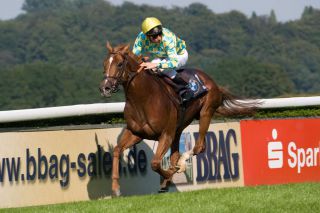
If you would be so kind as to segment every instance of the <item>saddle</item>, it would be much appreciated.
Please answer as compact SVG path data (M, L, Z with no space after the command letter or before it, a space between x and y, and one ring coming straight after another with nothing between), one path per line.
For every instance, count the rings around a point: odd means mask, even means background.
M177 71L176 69L177 75L174 81L168 77L164 75L162 75L164 78L165 82L171 86L179 95L181 100L180 101L182 105L186 104L192 100L199 98L207 92L207 88L199 77L196 72L196 70L190 69L178 69Z

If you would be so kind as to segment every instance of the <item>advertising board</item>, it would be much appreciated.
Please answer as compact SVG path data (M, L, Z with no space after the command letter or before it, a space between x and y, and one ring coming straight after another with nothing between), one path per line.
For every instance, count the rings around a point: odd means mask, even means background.
M14 132L0 133L0 207L9 207L35 205L56 203L103 198L111 196L111 181L112 151L122 130L121 128L111 128L109 129L71 130L22 132ZM127 152L121 163L120 169L122 192L126 195L152 193L158 189L159 185L159 176L151 170L149 162L153 155L152 148L144 141ZM128 156L138 162L133 165L127 160Z
M122 132L122 128L65 130L43 131L9 132L0 132L0 208L60 203L94 199L107 198L111 196L111 175L113 150ZM238 122L228 123L211 124L206 135L206 152L189 158L187 172L174 174L173 183L169 191L182 191L206 188L243 186L243 169L242 164L240 126ZM132 148L126 151L122 158L120 166L120 176L121 194L126 195L133 195L157 193L160 186L160 176L151 169L150 163L159 142L145 140ZM186 128L180 139L180 152L188 151L194 146L199 134L199 125L194 124ZM164 168L170 166L170 150L162 162Z
M174 175L173 180L174 185L170 188L180 191L208 188L230 187L243 186L243 171L242 167L241 144L240 127L238 122L231 122L229 123L223 123L211 124L206 135L206 148L205 152L191 158L187 161L188 165L187 171L181 174L178 173ZM180 138L180 154L193 148L199 136L199 125L190 125L185 129ZM169 155L163 159L169 160Z
M320 119L275 119L273 120L244 120L240 122L241 126L242 148L244 171L244 179L245 185L278 184L299 182L316 181L320 181L320 154L319 150L320 140Z

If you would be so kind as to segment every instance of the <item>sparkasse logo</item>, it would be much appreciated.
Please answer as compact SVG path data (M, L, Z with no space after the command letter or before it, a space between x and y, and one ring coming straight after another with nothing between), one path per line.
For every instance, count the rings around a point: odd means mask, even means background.
M274 141L269 142L268 145L268 164L269 168L274 169L283 167L283 147L282 142L276 141L275 141L277 138L277 131L278 130L274 129L272 131L272 137Z
M268 144L268 167L271 169L278 169L283 168L285 162L287 162L290 168L296 168L299 175L303 169L301 168L308 167L314 167L318 166L318 162L320 158L319 153L319 147L309 148L302 148L304 147L299 148L294 141L289 142L286 150L283 149L283 142L277 141L278 133L276 129L272 129L272 137L274 141L270 141ZM284 156L288 156L288 159L284 160Z

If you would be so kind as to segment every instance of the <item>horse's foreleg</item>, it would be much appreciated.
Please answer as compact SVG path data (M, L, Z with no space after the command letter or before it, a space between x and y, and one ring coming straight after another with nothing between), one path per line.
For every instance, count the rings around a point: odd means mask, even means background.
M177 133L173 142L171 146L171 155L170 157L171 167L176 167L179 159L180 157L179 149L179 145L181 133Z
M119 159L122 152L126 149L141 141L141 138L133 134L130 130L126 129L125 129L118 144L114 149L113 153L113 157L112 176L112 195L115 196L119 196L121 195L120 191L119 178Z
M170 166L166 172L169 172L169 177L163 179L160 188L165 190L166 192L172 180L173 175L178 171L177 164L180 157L179 149L179 145L180 137L181 133L177 133L173 142L171 145L170 165Z
M170 181L173 175L176 171L176 169L170 166L168 170L166 170L162 169L161 164L162 160L164 156L168 150L172 143L172 136L168 134L163 134L160 138L156 152L152 161L151 164L152 169L164 178L163 182L161 184L161 188L159 192L166 191L170 183Z

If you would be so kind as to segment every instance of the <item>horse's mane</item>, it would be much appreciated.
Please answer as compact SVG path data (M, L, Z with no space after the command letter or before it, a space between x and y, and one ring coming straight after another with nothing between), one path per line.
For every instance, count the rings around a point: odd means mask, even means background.
M133 59L139 64L142 63L142 56L138 56L136 55L131 51L129 51L129 56Z
M129 56L133 59L134 59L135 62L140 64L142 61L142 56L138 56L136 55L130 50L128 53ZM127 44L121 44L115 47L114 48L114 52L120 52L124 54L125 53L124 50L127 46Z

